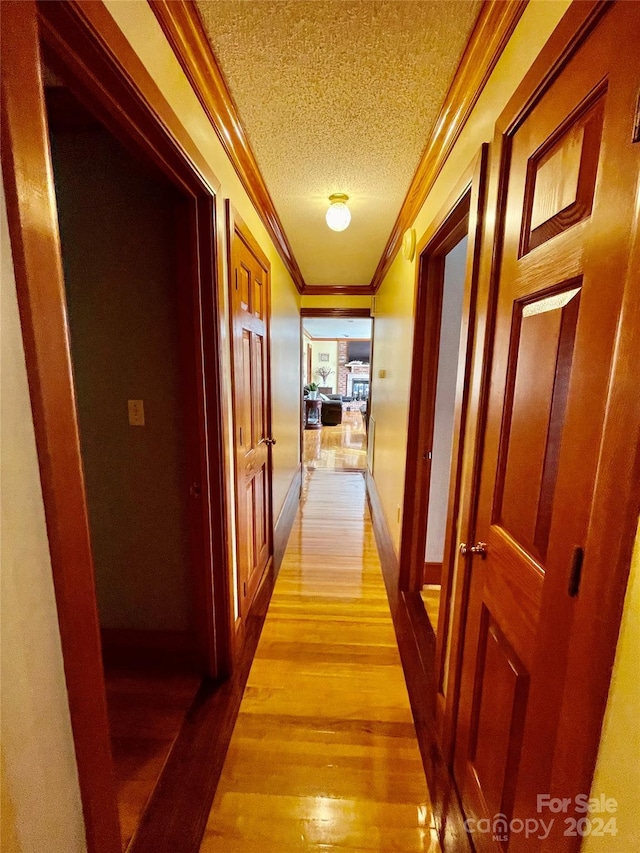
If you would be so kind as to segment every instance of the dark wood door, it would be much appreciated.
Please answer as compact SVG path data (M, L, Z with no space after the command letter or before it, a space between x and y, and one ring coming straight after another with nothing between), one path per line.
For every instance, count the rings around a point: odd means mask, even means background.
M496 324L476 537L487 555L474 555L465 633L454 771L477 850L561 850L560 842L526 834L518 822L509 837L503 826L478 828L477 820L502 814L508 819L556 819L553 834L563 836L565 815L538 809L537 795L555 791L571 798L587 792L575 789L571 773L558 773L556 736L565 686L572 673L565 666L582 573L606 573L607 565L592 558L590 518L631 239L639 165L640 146L631 142L640 69L637 35L640 30L640 7L623 2L609 10L570 60L502 135L504 178L504 234L498 281Z
M269 265L261 250L236 215L231 215L231 288L234 418L234 445L236 466L236 516L238 556L238 588L239 616L245 617L272 556L271 476L268 327L269 305Z

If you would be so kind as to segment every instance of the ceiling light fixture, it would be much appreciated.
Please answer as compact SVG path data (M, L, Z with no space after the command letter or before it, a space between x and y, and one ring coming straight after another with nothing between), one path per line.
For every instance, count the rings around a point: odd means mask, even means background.
M329 228L338 232L345 230L348 226L351 220L351 213L346 203L349 197L345 194L341 193L335 193L329 196L330 206L326 213L326 221Z

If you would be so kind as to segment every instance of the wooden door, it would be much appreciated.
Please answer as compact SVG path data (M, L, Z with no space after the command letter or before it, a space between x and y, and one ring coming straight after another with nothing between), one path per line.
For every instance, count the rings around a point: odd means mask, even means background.
M245 618L272 555L271 458L270 416L268 319L269 315L269 262L237 215L228 207L230 226L230 301L232 316L234 437L236 480L236 509L239 616Z
M581 574L605 582L610 566L597 556L596 529L590 525L612 368L628 268L639 167L640 146L632 142L640 64L636 38L640 28L640 6L623 3L610 8L585 42L516 116L495 143L503 147L504 207L503 251L497 275L497 310L476 538L486 556L467 554L473 562L466 622L454 770L476 850L560 850L572 842L564 835L566 815L538 809L537 795L552 792L572 798L584 793L570 764L560 768L558 755L571 753L572 744L555 740L562 709L563 693L573 674L566 666L573 622L580 599ZM544 842L538 833L527 837L519 822L511 832L476 823L501 814L510 819L556 819L552 833ZM580 731L571 733L576 754L583 748ZM610 508L612 525L617 522L615 508Z

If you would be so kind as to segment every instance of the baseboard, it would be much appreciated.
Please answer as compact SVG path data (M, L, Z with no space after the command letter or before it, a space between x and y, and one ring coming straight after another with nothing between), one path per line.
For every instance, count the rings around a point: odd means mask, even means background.
M425 561L423 572L423 585L440 585L442 581L442 562L429 562Z
M202 671L196 633L188 631L126 629L101 628L103 660L105 666L130 669L163 670L200 673Z
M464 827L464 815L453 779L445 762L435 726L435 710L436 688L434 676L435 654L435 640L432 629L428 633L425 628L424 609L417 594L406 596L399 591L399 562L388 526L379 493L373 476L367 471L367 493L374 532L403 668L424 769L431 799L431 803L443 853L471 853L472 849L468 835Z
M274 527L273 571L276 578L279 571L299 505L302 486L302 466L299 465L293 477L280 513Z

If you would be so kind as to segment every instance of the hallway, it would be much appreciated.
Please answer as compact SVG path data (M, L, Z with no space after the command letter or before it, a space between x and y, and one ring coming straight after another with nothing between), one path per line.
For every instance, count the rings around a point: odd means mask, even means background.
M272 598L201 847L201 853L253 853L259 851L404 851L410 853L440 850L431 822L426 784L366 500L364 477L359 472L306 470L302 498Z

